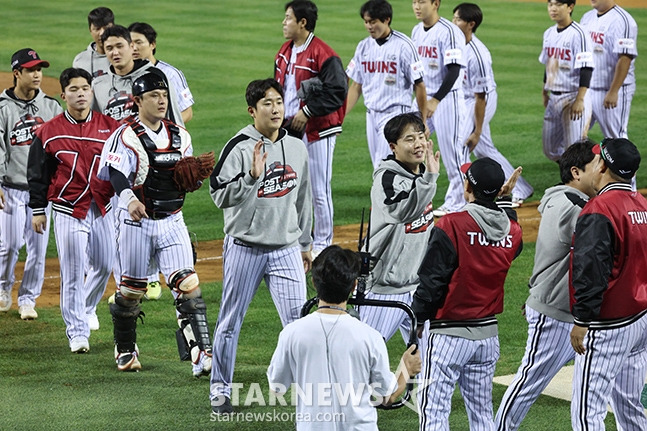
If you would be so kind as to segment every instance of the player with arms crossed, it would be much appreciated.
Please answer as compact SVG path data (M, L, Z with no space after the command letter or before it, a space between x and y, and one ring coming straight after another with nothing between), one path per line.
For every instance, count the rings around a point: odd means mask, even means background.
M49 62L42 60L34 50L27 48L14 52L11 62L14 86L4 90L0 96L0 300L0 311L5 312L11 308L12 302L11 292L15 279L15 267L20 249L26 244L27 257L23 277L18 294L18 303L21 320L36 319L38 315L34 308L36 300L41 292L44 279L45 261L49 229L47 224L42 235L35 233L31 227L33 212L28 206L29 198L29 189L27 175L27 166L29 149L37 130L46 122L62 112L62 108L56 100L44 94L40 87L43 67L49 67Z
M557 161L568 146L586 136L589 128L591 115L591 102L587 94L593 70L593 57L590 37L577 22L573 21L571 16L575 5L575 0L549 0L547 4L549 16L556 24L544 32L542 50L538 60L545 65L543 96L543 101L545 109L542 135L544 155L551 160Z
M598 154L594 187L597 193L584 207L577 221L574 235L570 278L572 311L574 322L571 333L571 343L577 355L575 359L571 408L571 424L573 430L603 430L608 402L613 409L619 430L647 430L647 420L640 397L647 371L647 273L644 269L647 265L647 201L641 194L631 190L631 181L639 167L641 156L635 145L625 138L608 138L592 149Z
M371 193L370 254L376 261L371 273L366 299L400 301L410 305L413 293L419 282L417 272L423 257L421 250L425 251L433 225L432 200L435 194L439 168L439 153L433 151L433 142L426 140L424 122L416 113L399 114L388 121L383 130L393 152L390 156L383 160L373 174L373 184ZM389 340L399 327L405 341L408 342L411 322L406 313L400 309L383 307L361 306L360 311L361 320L380 332L384 340Z
M451 409L451 399L457 382L463 396L471 429L490 430L494 427L492 409L492 382L499 353L498 328L496 314L503 312L504 282L513 259L518 256L522 248L522 232L509 201L500 202L505 209L499 207L495 201L499 195L508 195L522 169L517 169L507 182L499 164L489 158L482 158L461 167L465 174L465 199L469 202L462 211L446 215L437 221L431 233L429 245L419 270L420 284L415 293L412 306L417 318L420 336L423 324L428 320L430 334L422 375L423 381L429 383L419 398L420 430L449 429L449 416Z
M469 150L464 145L464 129L462 125L466 119L466 109L462 90L461 69L465 67L465 37L458 27L439 15L440 0L414 0L412 5L415 16L421 22L413 28L411 38L417 49L423 65L426 91L428 120L427 124L431 132L435 131L438 145L449 181L444 203L433 213L437 216L460 210L464 205L462 174L460 168L463 164L469 162Z
M29 154L28 175L30 194L29 205L33 212L32 227L37 234L46 233L48 200L52 202L54 224L61 276L61 313L66 326L66 332L72 352L83 353L89 350L90 329L98 329L99 324L96 315L96 308L106 288L115 253L113 218L105 215L111 210L110 199L115 193L109 181L99 180L97 174L101 154L105 141L119 126L118 121L90 109L92 101L91 76L85 69L69 68L61 73L60 80L62 92L61 97L67 104L66 111L46 123L38 130Z
M570 345L570 335L573 319L571 313L568 289L571 245L577 219L587 200L596 194L594 186L596 160L591 150L595 144L587 140L576 142L565 151L559 161L562 184L547 189L538 207L541 217L537 238L533 272L529 282L530 294L525 305L525 315L528 322L528 333L526 349L517 373L502 398L496 417L497 431L510 431L517 430L531 406L561 368L576 356Z
M411 111L412 92L423 119L427 116L425 85L423 79L424 71L415 47L409 37L390 28L393 13L391 5L386 0L370 0L361 6L360 15L370 36L360 41L352 58L346 69L347 76L353 81L349 88L347 100L347 112L353 108L362 94L366 108L366 127L367 139L373 167L377 168L380 162L391 154L389 143L384 139L383 129L387 121L395 115Z
M278 343L267 372L270 390L283 395L293 383L304 391L311 387L316 398L312 404L298 403L296 407L297 417L302 419L296 423L296 430L377 430L377 413L374 407L376 400L371 400L371 395L377 395L384 405L392 404L404 391L409 377L419 373L421 366L420 354L415 345L409 347L402 357L395 375L390 370L388 354L384 340L378 332L348 314L346 308L348 297L357 284L361 263L358 254L335 245L327 248L314 260L312 272L313 283L317 291L318 301L317 311L286 326L279 335ZM357 398L342 400L338 394L352 389Z
M140 315L140 302L146 291L149 262L155 260L169 287L179 294L174 302L178 313L178 348L182 359L191 359L193 367L193 375L198 377L211 371L211 344L206 315L206 305L202 297L199 280L194 268L190 238L183 219L182 208L186 192L197 190L201 184L198 180L185 182L185 177L177 172L184 159L194 160L191 138L187 131L166 119L169 89L165 80L155 73L147 73L136 79L131 89L139 115L120 127L107 141L102 154L99 177L110 180L119 198L119 207L117 211L117 236L122 271L121 282L110 309L114 322L115 355L118 371L140 370L141 366L136 341L137 320ZM198 157L201 167L195 167L202 179L208 177L215 162L212 153Z
M590 34L593 46L593 55L595 67L591 80L591 86L589 92L592 105L592 119L599 124L604 137L621 138L627 138L627 129L631 104L635 90L635 59L638 55L637 48L637 24L630 14L616 4L614 0L590 0L594 9L584 14L580 21L581 26Z
M464 33L467 45L464 53L466 57L466 71L463 86L467 114L465 123L467 127L465 144L477 158L489 157L498 162L502 167L506 176L512 175L514 168L493 144L490 128L490 123L496 111L498 97L492 67L492 59L488 49L475 34L483 19L482 11L478 5L471 3L462 3L454 8L453 22ZM512 192L513 207L517 206L534 193L533 189L525 179L520 176Z
M225 237L223 249L223 279L222 298L214 336L214 364L211 377L210 397L214 414L232 413L231 394L238 339L246 311L262 279L266 283L284 326L300 317L300 311L306 300L306 283L305 274L311 267L311 220L312 202L307 161L308 157L304 143L281 128L284 118L283 89L275 79L253 80L246 89L248 112L255 121L241 130L225 145L210 180L210 194L216 206L223 209Z
M98 7L89 12L87 19L89 31L93 40L84 51L80 53L73 59L73 68L81 68L89 72L93 78L107 74L110 67L110 62L106 55L101 37L106 28L114 25L114 14L108 7Z
M337 134L341 133L345 110L344 105L348 88L347 79L339 56L325 43L314 34L318 11L316 5L309 1L297 0L286 3L283 24L283 33L288 41L283 44L275 59L275 79L282 84L285 92L285 107L286 129L292 134L305 142L309 157L308 161L313 199L314 216L313 243L313 256L331 244L333 237L333 209L331 185L333 155Z

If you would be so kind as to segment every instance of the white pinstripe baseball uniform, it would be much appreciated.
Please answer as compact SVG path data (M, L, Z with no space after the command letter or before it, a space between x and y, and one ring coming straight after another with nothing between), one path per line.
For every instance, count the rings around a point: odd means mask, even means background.
M469 150L464 145L464 123L466 119L466 109L460 76L453 84L451 90L439 103L433 115L427 122L430 132L436 132L438 145L449 181L443 206L445 210L452 212L458 210L464 206L466 202L463 196L463 176L460 170L460 166L469 161ZM459 28L448 20L442 17L431 27L426 29L422 22L416 25L412 31L412 39L418 50L424 69L424 80L428 98L432 98L439 89L448 71L447 66L451 64L459 64L463 69L466 65L466 59L464 54L465 44L465 36Z
M538 232L533 272L529 282L530 294L526 303L526 319L528 323L528 334L525 352L518 370L503 397L496 415L497 431L510 431L517 430L532 405L560 369L568 362L574 359L575 353L570 344L570 334L573 320L570 311L570 300L568 290L568 282L572 237L577 219L588 197L585 193L567 185L557 185L546 190L538 209L542 217Z
M592 41L595 66L592 77L590 90L591 96L593 122L599 123L604 137L616 138L627 137L627 127L632 99L635 92L635 58L638 54L637 49L637 24L630 14L616 5L600 16L596 10L586 12L580 21L581 26L589 33ZM603 101L611 86L620 54L626 54L633 57L626 77L618 93L618 103L615 109L604 109Z
M480 139L473 152L477 158L489 157L498 162L501 166L507 179L513 173L514 168L501 152L495 147L491 137L490 122L496 112L498 96L496 90L496 85L492 68L492 59L489 50L473 33L472 38L467 44L464 52L466 57L466 69L463 84L466 108L466 129L464 133L465 140L473 132L475 124L475 93L485 93L486 104ZM533 188L523 177L519 177L515 187L512 192L513 197L524 200L533 194Z
M544 32L542 50L538 60L545 65L546 82L544 84L544 90L549 92L548 103L545 110L543 127L542 131L543 151L547 158L555 161L559 159L566 148L576 141L586 136L590 125L591 111L591 101L587 91L584 101L584 111L580 119L570 120L570 108L576 98L580 84L580 69L585 67L593 68L593 57L591 43L589 36L577 22L573 21L569 26L559 30L555 24Z
M414 45L409 37L393 29L389 36L379 42L370 36L359 42L353 57L346 68L347 75L354 81L362 85L362 93L367 110L366 119L366 130L369 149L374 168L391 153L390 147L384 136L384 126L389 119L398 114L410 112L412 103L413 86L416 81L422 79L424 72Z
M223 289L218 318L214 333L213 364L211 378L210 398L214 400L223 395L230 397L234 373L238 338L246 311L262 279L266 283L284 326L299 318L301 308L306 300L306 284L301 252L309 251L311 244L311 220L312 202L307 161L307 151L302 141L288 135L284 129L279 129L278 139L273 142L250 125L237 133L224 147L210 180L210 192L215 205L223 209L226 235L223 251ZM250 176L254 146L259 139L263 139L264 149L268 154L264 173L256 180Z
M32 211L28 206L29 197L27 175L27 163L29 148L37 130L46 122L62 112L62 108L56 100L45 95L42 90L38 90L32 100L27 101L19 99L12 88L4 90L0 96L0 179L6 200L4 208L0 213L0 290L11 298L11 292L15 279L14 272L19 250L26 244L27 257L22 281L18 293L18 306L33 305L41 292L44 279L45 261L49 230L49 224L43 235L35 233L31 227Z

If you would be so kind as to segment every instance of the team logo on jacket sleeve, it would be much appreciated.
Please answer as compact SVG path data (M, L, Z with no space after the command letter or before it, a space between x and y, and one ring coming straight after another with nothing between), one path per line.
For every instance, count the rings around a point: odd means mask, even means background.
M44 121L41 117L33 116L30 114L26 114L21 116L19 121L14 126L10 133L10 141L12 146L21 146L30 145L37 129L40 128Z
M263 180L257 193L259 198L274 198L281 197L286 195L297 186L298 180L297 173L288 165L283 165L278 160L269 165L266 171L264 180Z

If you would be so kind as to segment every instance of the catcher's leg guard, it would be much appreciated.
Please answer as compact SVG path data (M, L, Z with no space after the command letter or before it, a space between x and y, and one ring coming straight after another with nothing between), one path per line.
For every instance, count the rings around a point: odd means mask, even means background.
M204 301L201 297L186 299L183 294L175 300L176 308L180 314L178 317L178 323L180 328L177 333L178 350L181 360L190 360L195 364L201 361L204 355L211 356L212 347L206 313L206 305Z
M118 291L115 297L115 302L110 304L110 310L112 317L114 328L114 337L117 353L130 353L135 351L137 318L143 316L138 300L129 299L122 296Z

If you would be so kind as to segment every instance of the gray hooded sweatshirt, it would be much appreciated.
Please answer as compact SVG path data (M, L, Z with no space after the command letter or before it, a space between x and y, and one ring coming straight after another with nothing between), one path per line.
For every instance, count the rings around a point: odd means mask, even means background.
M224 147L210 179L210 192L214 203L224 211L224 230L226 234L251 246L268 249L281 249L299 245L302 251L310 250L312 239L311 235L312 223L312 201L307 161L308 156L305 144L299 139L289 136L284 129L280 129L278 139L274 143L264 136L250 124L238 132ZM263 140L263 151L268 153L264 172L256 181L250 174L252 164L254 147L259 138Z
M371 254L375 259L375 265L369 280L370 291L382 294L400 294L415 290L419 281L417 273L425 252L433 224L432 201L436 191L436 182L439 175L425 172L425 166L421 164L421 174L416 175L391 156L383 160L373 174L373 183L371 191L371 228L369 245Z
M549 317L565 322L574 322L570 310L569 283L570 249L576 223L582 208L588 199L587 195L572 187L565 185L557 185L546 190L538 208L542 216L537 237L533 273L529 281L530 295L526 302L527 306Z
M35 97L27 102L14 96L13 88L3 91L0 97L0 179L2 185L22 190L28 190L27 167L29 149L37 129L45 122L50 120L63 111L58 101L48 96L41 89L37 92Z

